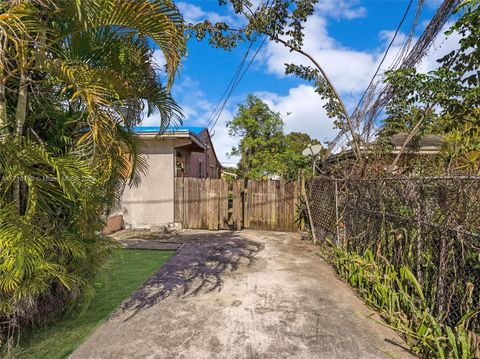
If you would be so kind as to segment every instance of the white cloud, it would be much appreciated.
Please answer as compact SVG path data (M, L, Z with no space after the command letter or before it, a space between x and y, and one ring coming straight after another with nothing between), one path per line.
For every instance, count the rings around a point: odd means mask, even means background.
M240 24L242 22L241 18L233 13L226 15L222 15L216 12L205 11L200 7L191 3L181 2L176 3L176 4L185 21L188 23L195 23L203 21L208 20L213 23L219 22L223 22L233 26Z
M392 30L383 30L379 32L379 37L385 47L389 44L394 37L396 31ZM393 42L392 46L401 46L406 39L407 35L399 32L395 38L394 42Z
M316 5L316 9L318 13L322 16L327 16L338 19L347 19L349 20L357 18L362 18L366 16L367 12L366 8L362 6L358 6L359 0L352 0L348 1L342 0L322 0Z
M433 9L437 9L443 2L443 0L426 0L426 4L431 8Z
M153 59L157 66L159 67L163 67L166 63L166 61L163 52L159 49L158 49L153 52Z
M328 118L323 107L325 103L311 85L300 85L290 89L288 95L282 96L268 92L260 92L256 94L268 104L271 109L281 114L284 120L286 133L295 132L301 132L308 133L311 137L316 138L323 142L326 140L331 140L335 137L337 130L333 128L333 120Z
M316 12L308 21L305 28L304 50L318 60L343 98L351 111L373 75L394 32L387 29L378 33L382 45L374 50L356 50L345 47L329 34L327 26L327 19L352 19L365 16L367 10L358 6L358 1L353 2L326 0L317 5ZM338 133L333 127L333 120L328 118L323 108L324 102L310 85L304 84L290 89L285 97L271 92L256 92L274 111L280 112L284 118L286 132L298 131L307 133L323 142L331 139ZM177 82L174 87L174 97L178 99L183 108L186 119L184 125L203 125L213 109L215 104L207 98L196 81L186 77ZM283 45L269 43L257 58L257 64L265 67L267 72L284 77L284 63L311 64L305 57L288 51ZM239 160L225 156L238 143L238 139L229 136L225 123L233 118L235 100L231 99L228 106L223 112L215 128L213 139L217 155L222 163L233 163ZM431 50L419 66L420 71L429 71L437 67L436 59L458 46L458 35L453 35L447 39L441 34L433 44ZM195 5L184 3L177 3L187 21L197 22L207 19L213 22L221 21L230 23L240 20L233 15L221 15L217 13L205 11ZM392 64L402 43L405 39L405 34L399 33L382 67L380 74ZM145 120L143 124L157 124L158 120L154 116ZM162 57L156 56L161 64Z
M431 71L439 67L437 60L442 57L459 47L459 41L462 37L456 31L447 37L444 33L451 27L452 23L448 23L444 25L441 31L437 37L434 41L427 54L423 59L417 69L421 72L426 72Z
M385 49L394 35L394 31L388 30L379 31L379 37L382 45L373 51L364 51L347 48L333 38L328 32L326 16L333 16L327 11L322 13L317 7L315 14L308 21L304 29L305 36L303 50L319 62L340 94L347 102L354 98L358 98L366 87L383 57ZM286 63L292 63L312 66L311 61L301 54L291 52L281 44L270 42L267 46L262 56L257 60L265 65L268 72L283 78ZM434 42L429 52L418 67L419 71L425 72L432 70L438 66L436 59L449 52L458 46L459 36L454 34L445 39L443 32L451 26L447 24ZM379 76L393 64L402 45L406 38L405 34L399 32L379 72ZM329 10L332 5L330 1L320 3L324 8ZM412 47L417 39L413 38ZM342 8L342 1L337 5Z
M377 64L379 54L365 51L360 51L349 49L343 46L330 36L327 29L327 20L317 8L315 14L308 20L304 30L305 36L303 50L309 54L320 63L339 92L343 94L357 93L365 88ZM284 76L284 63L293 63L307 65L311 66L312 64L306 57L297 53L291 52L281 44L270 42L267 46L264 55L259 59L266 64L268 72L281 76Z
M239 157L230 157L226 154L229 153L233 147L237 146L239 142L239 138L230 137L228 133L228 129L226 126L226 122L232 120L234 115L232 111L225 109L220 116L216 125L212 133L212 139L215 149L217 156L222 164L226 166L235 164L239 161Z

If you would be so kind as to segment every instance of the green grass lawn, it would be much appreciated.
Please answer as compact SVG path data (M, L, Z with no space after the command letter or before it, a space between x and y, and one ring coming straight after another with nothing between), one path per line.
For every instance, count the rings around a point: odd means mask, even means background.
M96 278L94 284L95 292L87 307L80 302L69 313L64 315L46 328L41 328L27 335L25 339L21 341L20 346L14 353L14 357L19 358L51 359L64 358L70 354L98 327L105 321L107 317L147 279L173 255L175 251L169 251L118 249L102 271Z

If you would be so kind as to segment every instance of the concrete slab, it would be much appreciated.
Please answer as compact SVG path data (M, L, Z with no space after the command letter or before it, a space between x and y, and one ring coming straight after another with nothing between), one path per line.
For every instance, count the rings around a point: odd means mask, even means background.
M70 358L106 358L302 358L412 358L403 347L404 343L393 331L377 323L379 318L358 299L348 285L337 278L329 265L316 255L311 243L303 241L296 234L272 232L243 231L239 232L189 232L175 237L175 242L183 244L174 257L151 278L124 306L124 311L114 316L94 333Z

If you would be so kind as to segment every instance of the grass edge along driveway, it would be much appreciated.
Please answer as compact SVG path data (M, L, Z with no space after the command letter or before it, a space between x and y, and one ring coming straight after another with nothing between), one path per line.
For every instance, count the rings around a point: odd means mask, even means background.
M167 261L172 257L175 251L157 250L147 250L119 249L114 251L114 255L97 276L93 284L95 291L87 307L80 301L73 309L44 328L40 328L27 334L13 354L13 358L38 359L53 359L66 358L95 331L122 302L132 294L135 290Z

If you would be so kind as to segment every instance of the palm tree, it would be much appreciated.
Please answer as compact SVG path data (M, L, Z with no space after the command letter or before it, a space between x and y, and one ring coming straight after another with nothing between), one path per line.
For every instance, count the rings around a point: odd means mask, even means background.
M174 4L168 0L5 0L0 5L0 322L7 321L10 330L12 323L22 324L33 318L31 312L40 315L51 308L46 304L59 297L66 301L84 285L86 280L108 256L112 244L101 236L102 216L116 203L126 183L134 184L145 165L138 153L132 127L140 122L145 113L159 112L162 128L172 121L181 121L181 111L169 93L185 49L183 20ZM153 47L158 47L166 61L162 69L155 63Z

